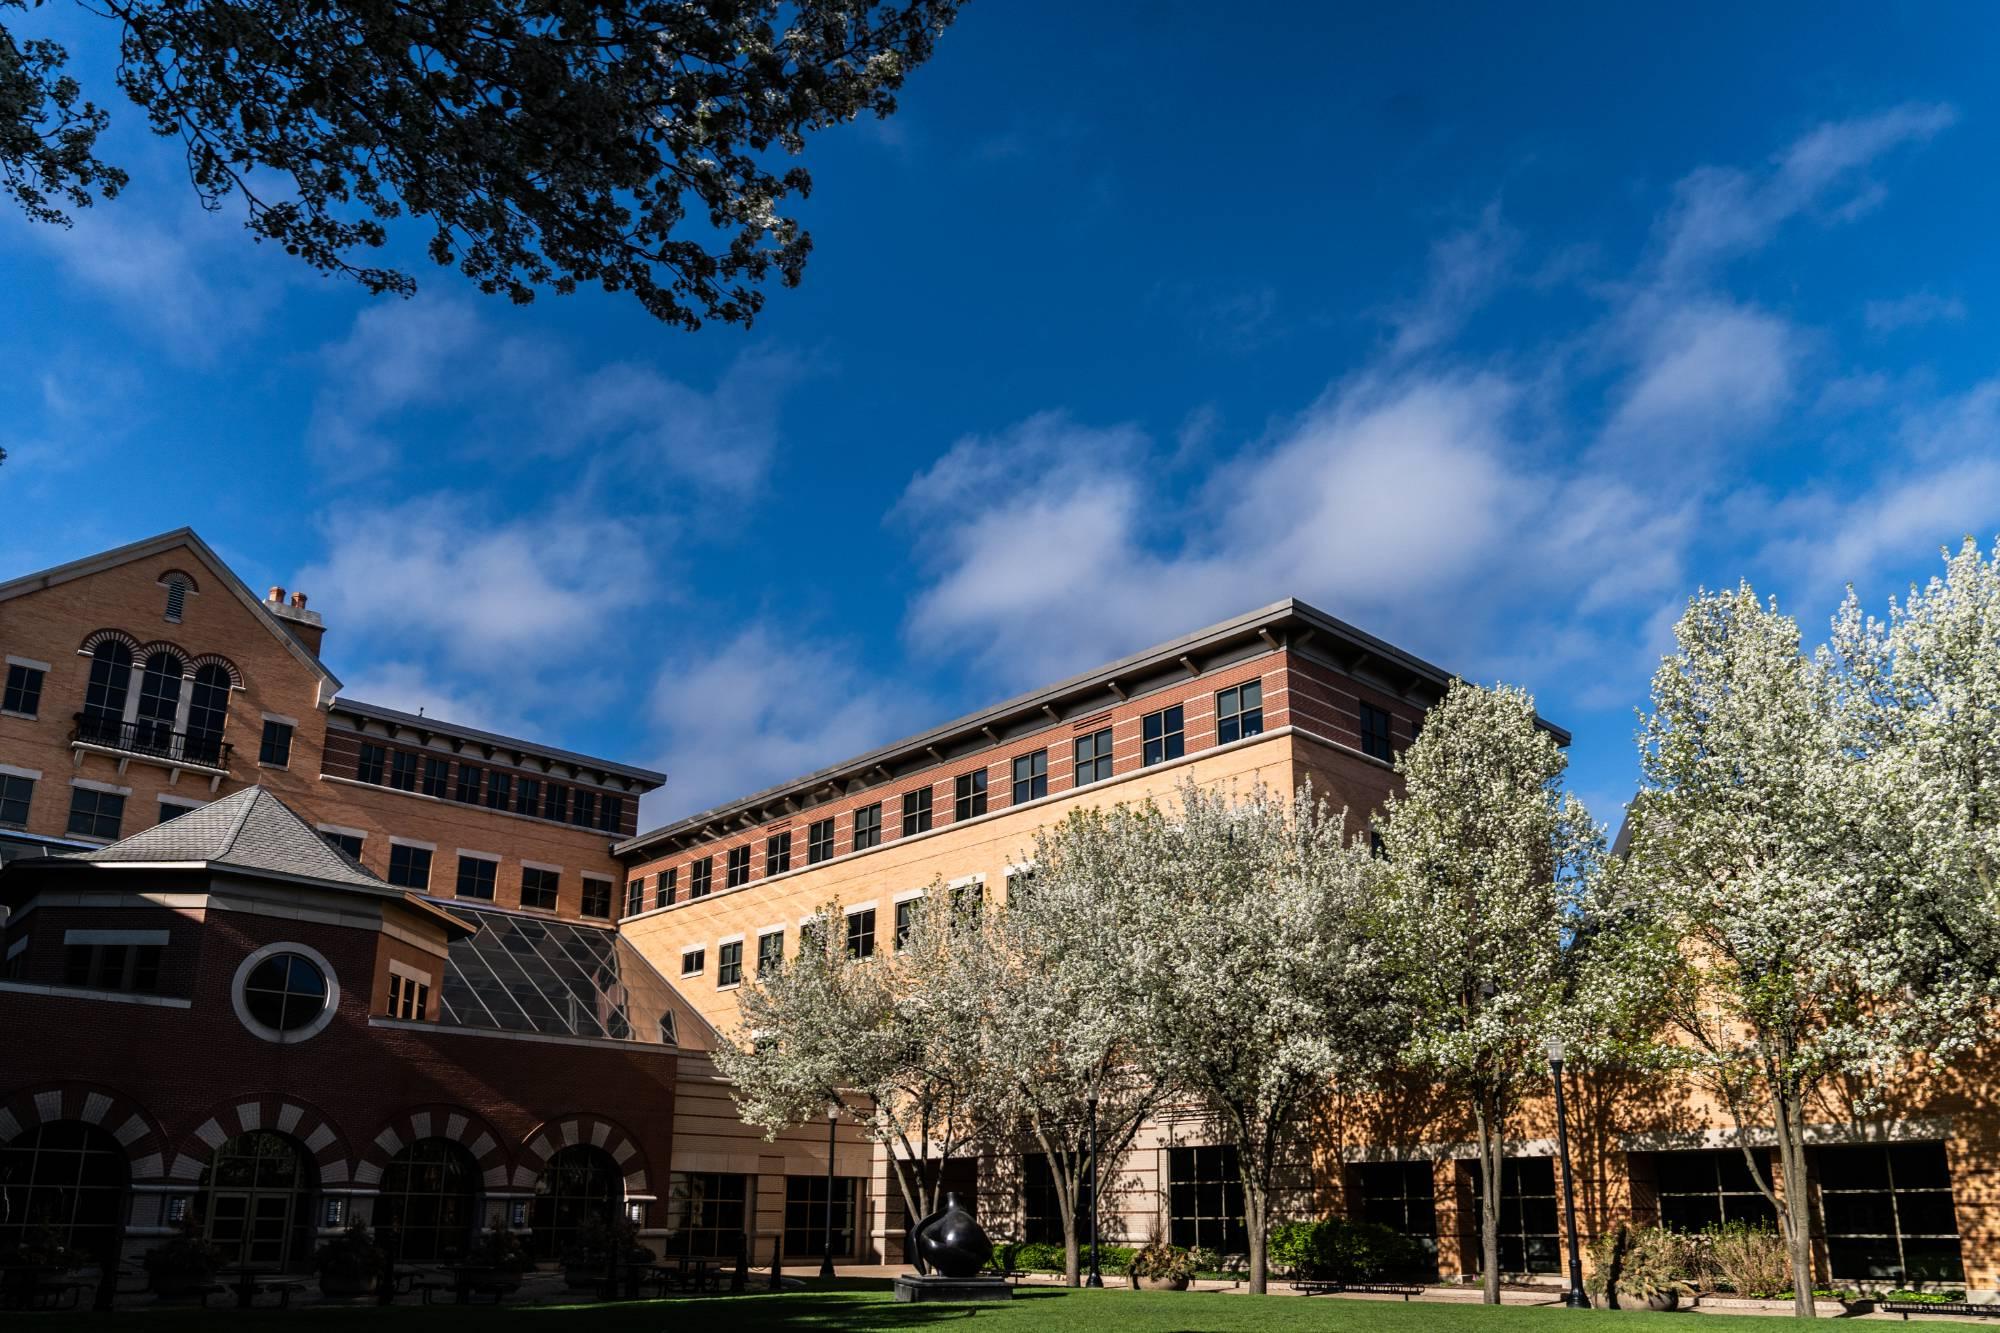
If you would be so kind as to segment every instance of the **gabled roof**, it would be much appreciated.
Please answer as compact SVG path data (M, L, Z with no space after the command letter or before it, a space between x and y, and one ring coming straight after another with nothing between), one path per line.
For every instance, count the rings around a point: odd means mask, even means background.
M392 887L333 846L280 799L261 786L252 786L93 851L70 854L70 859L99 863L200 864L269 872L379 890Z
M439 906L385 882L329 842L277 796L260 786L253 786L92 851L17 861L16 868L80 863L107 866L218 870L353 892L399 901L417 911L441 920L453 932L470 932L473 928Z
M279 618L271 616L265 605L219 556L189 527L182 527L154 537L0 583L0 602L183 547L188 548L282 644L299 662L321 680L320 703L330 702L342 684Z

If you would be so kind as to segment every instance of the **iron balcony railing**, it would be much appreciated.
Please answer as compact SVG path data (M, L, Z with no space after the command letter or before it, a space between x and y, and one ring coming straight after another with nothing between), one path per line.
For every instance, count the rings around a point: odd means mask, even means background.
M176 732L163 722L140 719L135 721L77 713L71 742L98 746L122 752L180 763L217 768L227 768L232 748L218 733L203 731Z

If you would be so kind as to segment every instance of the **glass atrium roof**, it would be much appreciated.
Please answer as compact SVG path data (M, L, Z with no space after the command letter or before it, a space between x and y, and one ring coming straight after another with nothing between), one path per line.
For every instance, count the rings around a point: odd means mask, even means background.
M672 1044L693 1034L677 1032L684 1004L661 975L613 929L471 907L461 900L440 900L439 905L479 929L475 934L452 942L440 999L444 1024L557 1036L604 1038L650 1044Z

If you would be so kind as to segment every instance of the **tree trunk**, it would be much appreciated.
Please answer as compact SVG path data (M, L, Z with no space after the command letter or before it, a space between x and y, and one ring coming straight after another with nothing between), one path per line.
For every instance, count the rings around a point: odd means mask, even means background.
M1482 1282L1482 1299L1485 1304L1500 1304L1499 1232L1501 1183L1502 1177L1500 1128L1498 1122L1498 1097L1489 1091L1483 1089L1475 1098L1476 1129L1478 1134L1481 1181L1481 1212L1480 1223Z
M1816 1314L1813 1295L1814 1281L1803 1137L1803 1097L1798 1090L1782 1089L1775 1094L1775 1128L1784 1185L1780 1219L1786 1234L1794 1292L1795 1317L1812 1319Z
M1255 1182L1246 1175L1243 1181L1249 1272L1249 1291L1253 1294L1264 1294L1267 1290L1267 1262L1268 1192L1262 1184Z
M1073 1167L1067 1174L1067 1179L1058 1181L1058 1194L1061 1201L1065 1257L1065 1284L1072 1288L1081 1286L1080 1240L1076 1218L1078 1186L1078 1174ZM1055 1157L1051 1154L1052 1164Z

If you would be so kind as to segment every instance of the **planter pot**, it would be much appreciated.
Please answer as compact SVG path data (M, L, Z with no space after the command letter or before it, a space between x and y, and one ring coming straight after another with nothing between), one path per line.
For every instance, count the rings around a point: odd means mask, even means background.
M1653 1294L1646 1300L1646 1309L1657 1312L1664 1312L1676 1310L1679 1305L1679 1292L1675 1290L1667 1290Z
M1179 1278L1144 1276L1134 1276L1132 1280L1136 1289L1152 1291L1185 1291L1189 1285L1189 1278Z

